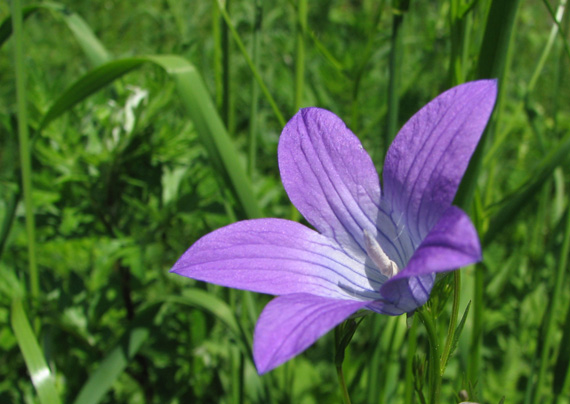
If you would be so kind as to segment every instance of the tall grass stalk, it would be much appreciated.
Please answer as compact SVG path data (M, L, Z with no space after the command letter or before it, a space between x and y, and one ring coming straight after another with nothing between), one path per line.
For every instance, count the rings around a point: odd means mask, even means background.
M467 53L469 46L469 22L468 10L465 10L462 0L450 0L449 14L450 34L451 45L450 68L451 86L457 85L465 81L466 66L465 65Z
M27 114L26 87L26 68L24 63L23 46L23 26L22 9L20 0L12 0L12 7L13 34L14 44L14 61L16 81L17 110L21 176L26 223L30 285L31 296L35 301L39 296L40 289L36 257L35 234L35 224L33 203L32 196L32 173L28 127Z
M408 332L408 345L406 357L406 362L404 388L404 404L412 404L414 401L414 393L415 389L414 384L414 378L413 367L414 357L416 353L417 341L417 332L418 316L414 315L412 318L412 323Z
M386 151L396 135L398 124L399 98L400 66L402 49L401 32L404 15L408 8L409 4L409 0L393 0L393 10L392 27L391 44L389 60L388 106L387 123L386 130L384 136L384 145Z
M296 47L295 70L295 89L294 112L296 112L302 106L302 102L304 87L305 65L305 34L307 26L307 19L308 7L307 0L298 0L297 5L297 12Z
M223 7L220 0L213 0L218 8L231 33L236 44L240 50L247 64L258 83L263 93L270 105L281 127L284 127L286 123L284 118L279 109L276 102L265 84L247 51L244 44L230 19L229 15Z
M541 74L547 59L553 47L554 41L560 30L560 23L563 17L567 0L561 0L555 14L554 19L554 23L551 29L548 40L538 61L535 69L531 78L528 83L526 91L527 95L533 90L536 83Z
M561 293L564 281L565 273L567 269L568 257L570 254L570 214L566 214L567 219L562 247L560 253L560 257L558 261L558 266L551 301L545 314L546 318L546 323L542 347L540 354L540 361L537 379L533 397L533 403L539 403L543 397L545 388L543 385L545 383L546 371L551 359L550 355L550 351L555 339L554 335L555 321L557 309L562 306Z
M256 158L258 123L258 117L259 87L254 76L252 77L251 88L251 99L249 123L248 162L248 174L251 178L255 169ZM263 11L261 0L254 0L254 11L252 37L252 61L254 66L258 71L259 65L259 45Z
M220 112L222 110L223 90L222 52L221 25L223 22L221 18L221 14L218 6L216 5L212 7L212 36L214 45L213 48L213 65L215 88L215 98L216 106Z
M542 0L550 14L558 28L558 30L560 34L561 39L563 42L564 48L568 57L570 57L570 45L568 41L564 31L560 25L559 19L557 17L557 13L555 13L550 4L547 0ZM565 1L561 1L560 5L564 7L566 3Z
M429 342L428 372L429 392L429 404L438 404L441 391L441 384L442 380L440 370L440 354L439 339L436 326L436 323L433 312L425 305L416 311L416 312L426 329Z
M227 22L222 24L221 35L222 77L222 118L230 135L234 133L234 127L233 94L231 88L231 68L232 64L231 59L231 50L230 31ZM225 0L225 4L219 7L225 7L224 12L229 15L231 3L231 0Z
M477 67L477 78L498 78L499 92L497 102L493 116L471 160L454 202L464 209L470 211L474 197L477 180L482 162L487 140L491 137L494 130L494 123L500 115L502 92L504 88L503 80L506 75L512 50L512 39L514 35L516 18L520 0L507 1L499 0L493 0L490 5ZM484 265L478 264L474 275L473 324L470 345L467 376L469 382L476 386L481 392L482 384L477 382L479 378L483 329L484 303Z

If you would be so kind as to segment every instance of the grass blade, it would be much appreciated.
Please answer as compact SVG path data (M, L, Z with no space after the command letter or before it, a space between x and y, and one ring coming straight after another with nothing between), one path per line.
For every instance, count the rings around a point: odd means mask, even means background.
M38 394L41 404L56 404L61 402L55 386L55 380L49 368L46 363L43 353L32 330L21 301L22 300L16 299L12 301L11 314L11 325L21 351L33 384Z
M71 12L65 8L61 7L56 9L59 15L74 35L78 43L83 50L85 54L93 65L97 66L109 61L110 57L107 51L103 45L95 35L91 29L83 19L78 14Z
M228 304L214 295L203 290L195 288L185 289L183 296L169 296L165 301L199 308L210 313L223 322L242 344L246 354L251 358L251 345L250 340L243 331L234 313L230 308Z
M151 332L153 320L161 305L153 305L142 312L135 318L131 327L124 333L119 342L102 361L95 372L91 375L80 391L73 404L96 404L100 402L111 388L116 379L120 376L148 338Z
M27 109L26 86L26 66L24 62L23 37L23 22L21 4L19 0L12 1L12 13L13 27L15 39L14 48L14 61L16 81L16 87L18 130L19 147L21 179L25 212L26 231L28 248L28 262L30 281L30 290L32 299L37 299L40 293L39 278L36 259L34 206L32 196L32 172L31 155L29 143L28 122L27 117L28 113ZM36 323L36 331L40 324Z
M39 127L39 132L43 129L52 121L71 109L77 104L122 76L134 69L141 66L146 60L143 58L129 58L114 61L107 63L92 70L74 83L56 99L44 116Z

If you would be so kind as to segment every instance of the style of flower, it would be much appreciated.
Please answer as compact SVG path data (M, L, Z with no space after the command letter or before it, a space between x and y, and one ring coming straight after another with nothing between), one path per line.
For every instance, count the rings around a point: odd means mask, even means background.
M278 153L279 167L284 187L292 202L316 231L296 222L273 218L240 221L217 230L203 237L187 250L173 267L172 272L201 281L278 296L265 307L257 323L254 335L254 360L259 373L267 372L305 350L320 337L362 308L393 316L411 312L427 302L437 273L453 270L481 260L481 248L476 231L468 216L460 209L451 205L461 179L490 116L496 97L496 80L481 80L460 85L441 94L416 113L402 128L388 150L382 174L382 194L378 175L371 159L356 136L331 112L317 108L301 109L286 125L279 140Z

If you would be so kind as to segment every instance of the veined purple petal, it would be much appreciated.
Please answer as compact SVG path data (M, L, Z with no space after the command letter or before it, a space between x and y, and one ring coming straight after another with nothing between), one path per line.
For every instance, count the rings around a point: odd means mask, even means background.
M384 298L396 307L408 312L422 305L428 300L436 273L453 270L477 262L481 260L481 248L476 231L468 216L459 208L450 206L420 245L411 258L406 268L390 279L381 287L380 291Z
M254 359L258 372L261 374L271 370L305 350L319 338L369 302L356 301L325 298L308 294L292 294L278 297L271 301L262 312L255 328L253 348Z
M421 242L446 209L450 206L466 168L491 114L495 102L497 87L495 80L481 80L460 85L441 94L425 106L408 121L400 131L388 151L383 169L383 184L384 198L396 213L403 215L409 232L416 246Z
M283 184L292 202L309 222L322 234L336 241L347 253L364 262L365 257L364 228L374 235L386 253L397 261L400 249L394 242L398 235L398 230L392 219L379 209L380 199L380 188L378 175L372 161L358 139L337 116L330 112L319 108L307 108L301 110L288 122L281 135L278 150L279 165Z
M338 246L327 238L301 224L287 220L270 218L241 221L217 230L203 237L185 252L173 267L172 272L191 278L224 286L277 295L296 293L306 293L333 298L368 300L380 298L379 291L382 280L377 270L372 270L344 253Z

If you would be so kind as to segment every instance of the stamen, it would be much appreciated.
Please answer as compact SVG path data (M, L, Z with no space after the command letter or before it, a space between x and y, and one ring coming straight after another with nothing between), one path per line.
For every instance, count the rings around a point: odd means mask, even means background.
M383 275L389 278L397 274L399 270L397 266L385 253L380 246L375 238L366 230L364 230L364 234L365 248L367 253L370 258L378 268Z

